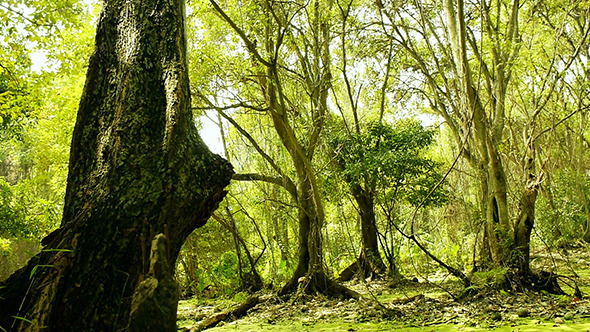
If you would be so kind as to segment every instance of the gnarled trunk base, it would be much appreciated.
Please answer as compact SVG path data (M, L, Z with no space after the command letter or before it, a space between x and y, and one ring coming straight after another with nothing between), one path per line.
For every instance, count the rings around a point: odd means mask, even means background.
M303 294L311 294L320 293L329 296L336 297L360 299L360 294L346 287L331 279L323 272L318 272L314 273L312 272L298 279L298 283L296 291L296 296ZM282 291L286 289L284 287Z
M381 259L378 260L372 259L363 252L359 256L356 261L351 264L339 274L338 281L349 281L356 275L362 278L369 278L373 279L377 278L385 273L386 269Z
M134 293L131 308L128 331L131 332L146 332L150 331L159 332L168 331L172 332L176 331L176 319L179 290L173 275L174 273L172 266L170 266L168 254L169 250L168 241L166 237L162 234L157 234L152 243L150 265L150 270L146 279L140 282Z
M526 290L538 292L545 291L551 294L560 295L566 294L562 289L558 283L558 276L553 273L545 271L530 271L510 270L506 273L503 286L508 290L512 291L521 292Z

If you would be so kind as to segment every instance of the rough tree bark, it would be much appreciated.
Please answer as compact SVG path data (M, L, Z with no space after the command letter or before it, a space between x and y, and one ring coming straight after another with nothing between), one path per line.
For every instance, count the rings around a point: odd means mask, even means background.
M145 0L104 0L98 24L94 53L91 57L73 136L63 219L60 227L43 240L44 250L0 286L0 327L12 331L107 331L126 329L134 290L148 273L150 243L155 234L164 233L169 238L170 266L174 265L184 239L196 228L203 225L225 195L224 187L229 184L233 171L229 163L210 152L198 135L193 123L189 91L184 30L184 2L180 0L169 1Z
M149 272L145 280L140 282L133 295L129 321L128 332L169 331L176 331L176 320L179 291L178 286L174 278L174 269L169 263L168 251L169 253L168 240L163 234L157 234L152 241Z

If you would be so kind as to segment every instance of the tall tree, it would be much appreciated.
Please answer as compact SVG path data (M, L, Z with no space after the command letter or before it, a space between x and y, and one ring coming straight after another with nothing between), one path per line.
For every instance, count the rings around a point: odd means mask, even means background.
M407 121L398 121L395 125L376 123L371 124L358 135L351 135L342 130L339 137L332 137L335 153L334 160L358 205L361 227L361 251L357 260L340 273L340 280L349 280L356 272L364 277L384 272L385 267L378 250L379 242L375 206L379 204L388 216L397 216L400 202L407 202L414 206L439 205L446 202L445 191L442 186L430 193L442 179L437 172L438 164L426 156L424 152L433 141L434 132L423 128L419 122ZM392 253L398 250L391 248L385 248L389 264L389 276L397 279L401 276Z
M294 291L301 285L301 290L306 292L341 293L346 291L330 279L325 270L322 237L322 231L325 220L324 205L314 158L320 144L328 111L328 98L332 77L330 62L330 43L332 38L330 30L331 2L317 0L307 4L264 1L255 5L252 11L255 16L248 16L242 21L235 20L214 1L210 1L216 11L242 41L253 66L241 69L239 79L245 94L235 100L239 103L228 106L216 105L218 110L240 131L272 167L277 176L254 174L239 174L236 179L265 181L284 186L298 206L299 239L298 244L298 263L291 279L282 289L283 294ZM240 108L259 112L267 116L278 139L286 152L294 177L284 170L261 149L259 144L235 121L222 112L225 108ZM234 94L226 89L225 94ZM215 106L209 99L209 105Z
M392 43L382 43L371 38L373 35L363 18L364 4L359 1L336 1L338 12L338 43L339 48L334 57L341 75L336 75L332 87L334 100L341 115L344 129L331 131L327 139L338 149L330 151L339 171L345 174L345 180L356 203L360 219L361 250L357 260L340 273L339 279L345 281L351 278L358 272L362 277L383 274L386 270L379 249L378 234L375 209L375 200L377 187L376 174L370 165L369 147L363 146L363 139L370 135L365 122L374 121L380 126L386 108L384 88L388 85L393 58ZM380 62L385 62L384 75L374 74L368 87L356 82L355 67L371 66ZM378 106L371 105L371 98L360 99L363 91L380 96ZM354 163L362 167L351 172L350 156L355 159ZM388 52L368 52L366 44L372 49L388 49ZM397 274L397 270L392 262L390 271L392 275ZM363 106L369 110L359 110ZM379 55L384 54L383 58L379 60ZM366 43L357 43L363 39ZM371 112L370 109L379 110L376 112ZM378 113L378 116L371 113Z
M193 122L188 81L184 27L184 0L164 2L155 0L143 1L105 0L98 23L94 52L91 56L72 141L63 219L60 227L43 240L44 250L0 286L0 326L7 330L119 330L127 327L133 291L149 272L149 247L154 234L165 233L169 241L169 264L173 267L182 243L191 231L204 224L225 194L224 187L230 182L232 166L220 157L211 153L199 137Z

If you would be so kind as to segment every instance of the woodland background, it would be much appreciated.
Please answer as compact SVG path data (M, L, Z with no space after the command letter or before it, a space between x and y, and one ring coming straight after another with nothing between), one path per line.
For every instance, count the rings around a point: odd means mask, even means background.
M336 277L358 259L362 248L360 195L372 198L380 262L365 274L384 274L393 279L408 276L423 280L448 274L416 245L414 239L439 259L461 273L505 273L520 257L497 259L490 243L490 219L500 222L498 247L519 255L518 228L525 209L531 206L534 224L529 238L534 260L536 251L573 247L590 240L590 167L588 115L590 108L590 1L478 1L454 4L449 1L350 1L226 1L218 5L203 1L187 1L188 49L195 121L210 147L230 161L237 173L225 200L210 221L186 241L176 268L184 296L230 295L268 285L277 289L288 283L297 270L300 202L294 201L292 184L311 182L298 195L309 194L320 221L322 263L329 277ZM88 59L92 50L98 3L71 0L0 0L0 279L4 279L40 249L40 239L56 228L61 220L71 138ZM500 217L490 212L490 204L497 204ZM536 192L534 201L527 201L528 189Z

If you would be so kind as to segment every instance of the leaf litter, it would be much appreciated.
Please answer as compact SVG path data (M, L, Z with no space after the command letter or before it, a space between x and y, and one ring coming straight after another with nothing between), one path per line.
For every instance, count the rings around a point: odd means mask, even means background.
M259 295L262 301L247 311L246 315L238 320L221 323L217 326L235 329L241 326L247 327L268 325L285 326L300 326L300 331L310 327L338 323L341 331L363 330L363 324L368 323L388 331L393 327L399 328L452 326L458 329L491 329L508 326L510 331L519 331L520 325L535 324L541 327L557 327L570 324L590 323L590 304L587 293L590 289L590 254L583 248L551 256L545 253L535 253L534 267L547 269L548 266L564 275L562 286L569 295L555 295L531 292L517 293L491 289L482 289L473 296L460 299L456 297L462 290L461 283L438 273L427 280L405 280L394 285L386 280L357 280L344 283L344 285L362 294L362 300L336 298L319 295L301 295L283 300L270 291ZM179 305L179 325L187 330L208 318L231 307L236 302L208 299L182 301ZM574 296L570 286L575 280L584 293L582 298Z

